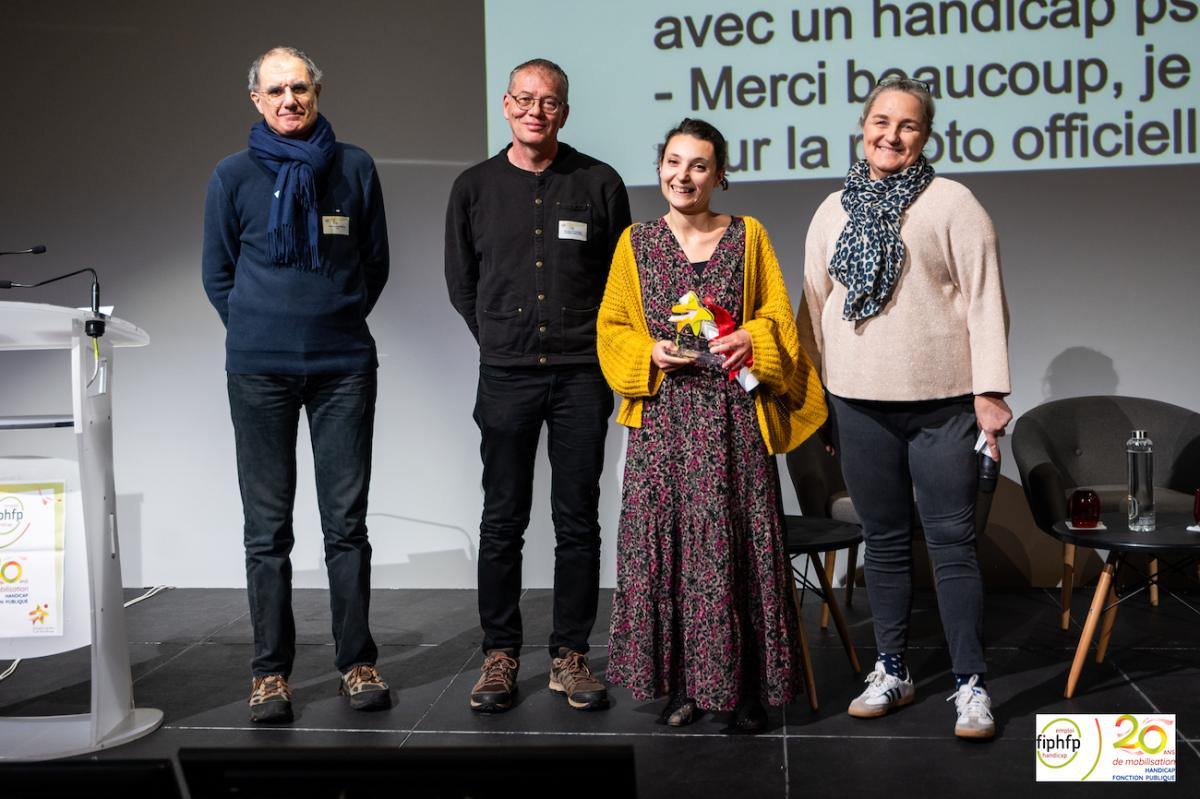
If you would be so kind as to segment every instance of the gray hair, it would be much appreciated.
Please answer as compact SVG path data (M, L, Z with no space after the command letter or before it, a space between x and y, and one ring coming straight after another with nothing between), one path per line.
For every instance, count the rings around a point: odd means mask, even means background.
M297 58L305 64L309 77L310 82L315 85L320 84L323 77L323 73L306 53L297 48L288 46L278 46L272 48L256 57L248 70L248 89L252 92L258 91L261 65L265 59L273 55L284 54Z
M859 126L863 127L873 105L881 94L888 91L900 91L914 96L921 104L924 116L925 130L926 135L932 132L935 108L934 101L928 83L903 76L884 78L876 85L865 100L859 122Z
M538 70L550 74L558 84L561 94L559 98L564 104L568 104L569 81L565 71L557 64L546 59L535 58L518 65L510 73L508 89L511 92L516 76L520 73L527 70Z

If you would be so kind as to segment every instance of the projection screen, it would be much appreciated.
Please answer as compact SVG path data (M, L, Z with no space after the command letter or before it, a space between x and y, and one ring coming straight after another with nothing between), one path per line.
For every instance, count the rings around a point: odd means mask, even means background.
M861 151L857 124L863 99L880 78L901 74L928 82L937 100L937 119L927 154L941 173L1064 169L1197 163L1199 95L1190 70L1200 54L1200 3L1190 0L949 0L942 2L851 0L842 3L616 0L589 2L485 0L489 148L493 153L510 141L510 132L498 109L511 67L534 56L558 62L570 76L570 114L561 139L616 166L629 185L654 184L655 147L664 131L688 115L714 122L729 138L731 171L752 182L840 177Z

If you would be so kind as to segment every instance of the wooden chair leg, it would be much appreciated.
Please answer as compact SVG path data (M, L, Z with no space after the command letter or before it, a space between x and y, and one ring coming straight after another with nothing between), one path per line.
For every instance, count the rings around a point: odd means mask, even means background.
M1101 573L1091 602L1068 677L1065 693L1065 698L1072 698L1087 655L1087 651L1094 635L1102 613L1105 600L1109 594L1118 557L1117 553L1111 551Z
M1159 596L1158 575L1159 571L1158 564L1158 559L1155 557L1150 559L1149 564L1149 574L1151 581L1149 587L1150 602L1153 607L1157 607L1159 603Z
M795 607L801 651L802 665L805 681L805 690L809 700L810 707L813 712L818 711L818 706L813 665L808 643L805 625L795 579L789 575L789 581L791 585L792 600Z
M819 568L815 555L810 555L810 559L820 581L822 590L828 599L828 604L834 623L845 649L852 668L856 674L861 674L861 668L847 625L834 595L830 581L823 570Z
M856 580L858 545L856 544L850 547L848 551L845 591L845 603L848 608L851 604L854 586ZM1198 565L1198 575L1200 575L1200 565Z
M1061 603L1061 629L1065 631L1070 628L1070 609L1073 586L1076 545L1064 543L1063 548L1063 569Z
M1107 608L1104 613L1100 627L1100 634L1097 642L1096 663L1102 663L1104 659L1115 622L1118 607L1117 602L1117 597L1114 586L1110 586L1106 599Z
M825 553L824 558L824 572L826 576L826 581L831 583L834 572L836 557L836 551L830 551ZM820 619L820 628L827 631L829 620L830 611L828 598L822 605Z

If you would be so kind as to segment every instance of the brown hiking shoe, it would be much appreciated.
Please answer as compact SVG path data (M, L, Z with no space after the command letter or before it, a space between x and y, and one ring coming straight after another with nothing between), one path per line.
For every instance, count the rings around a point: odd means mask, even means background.
M560 657L553 659L549 682L550 691L566 695L569 705L575 709L584 710L604 709L608 707L607 690L605 684L592 674L586 658L583 654L561 646L559 650Z
M470 708L478 712L501 712L510 708L517 689L516 680L519 668L519 661L505 650L491 650L487 654L481 670L481 675L473 687L470 697Z
M278 674L252 678L252 691L249 699L250 721L257 723L288 723L294 720L291 701L291 692L285 676Z
M364 711L381 710L391 707L391 697L388 685L381 677L375 666L368 664L361 664L353 667L341 676L338 695L347 696L351 709Z

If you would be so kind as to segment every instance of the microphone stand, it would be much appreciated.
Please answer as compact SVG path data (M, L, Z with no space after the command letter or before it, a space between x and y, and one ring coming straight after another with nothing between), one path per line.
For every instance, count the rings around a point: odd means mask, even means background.
M106 323L99 310L100 292L98 276L94 269L88 267L31 284L25 284L7 280L0 280L0 289L15 288L36 288L84 273L90 273L92 277L91 296L91 306L92 318L85 320L85 332L89 337L96 338L104 335L106 328Z

